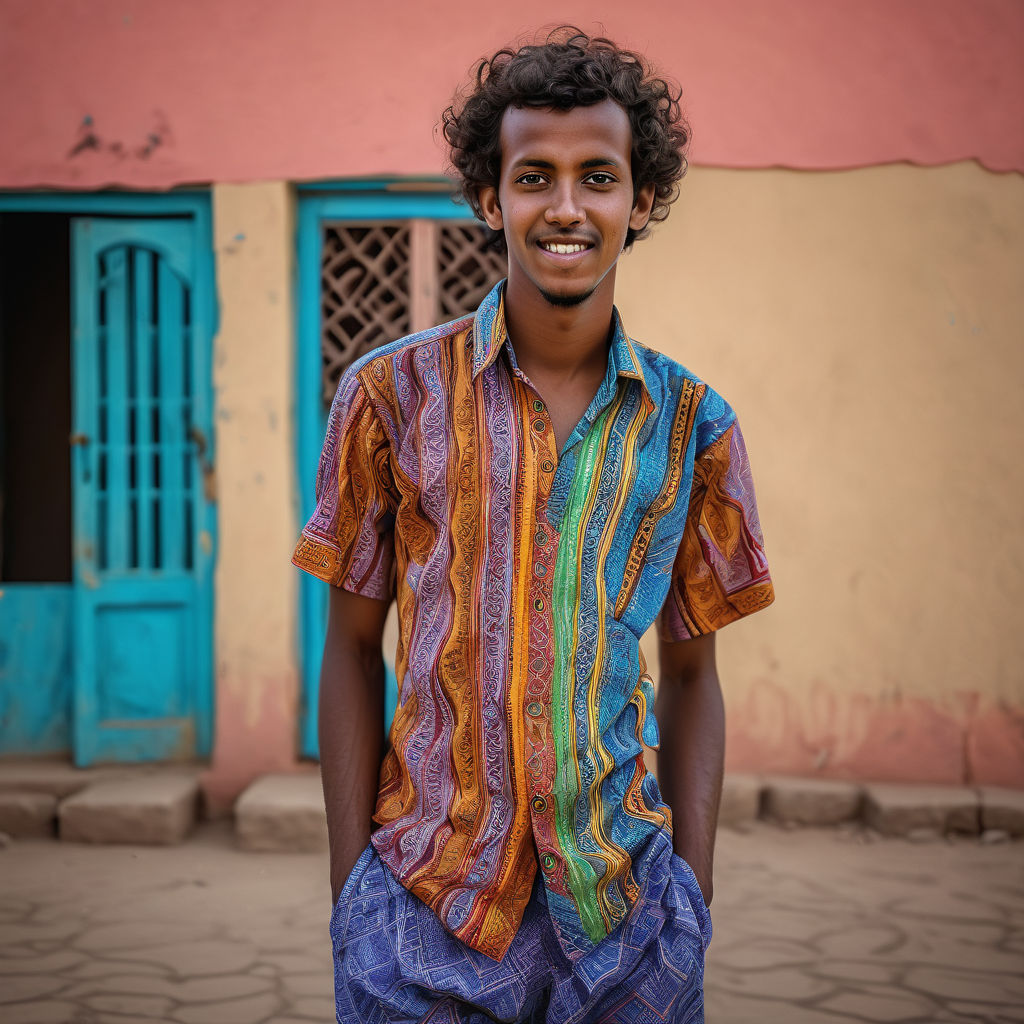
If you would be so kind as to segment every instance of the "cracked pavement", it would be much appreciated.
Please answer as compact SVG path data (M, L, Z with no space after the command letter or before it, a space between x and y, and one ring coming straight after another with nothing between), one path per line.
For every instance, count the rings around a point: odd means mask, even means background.
M927 842L879 838L861 827L784 829L762 821L720 830L717 842L712 942L707 955L705 986L708 1024L838 1024L842 1022L976 1022L982 1024L1024 1023L1024 840L984 845L975 837L953 837ZM228 822L206 823L179 847L99 847L49 841L17 841L0 851L0 1021L4 1024L97 1024L101 1022L162 1021L178 1024L293 1024L334 1020L326 855L246 853L236 850Z

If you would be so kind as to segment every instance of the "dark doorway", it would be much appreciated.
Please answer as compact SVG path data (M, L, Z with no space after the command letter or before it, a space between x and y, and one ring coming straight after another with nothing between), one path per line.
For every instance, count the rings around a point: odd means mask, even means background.
M5 213L0 218L0 466L0 582L69 582L71 578L71 493L69 439L71 425L69 215L47 213Z

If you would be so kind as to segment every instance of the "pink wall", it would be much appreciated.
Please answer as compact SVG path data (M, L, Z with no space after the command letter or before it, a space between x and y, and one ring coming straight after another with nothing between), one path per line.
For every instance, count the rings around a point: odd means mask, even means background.
M525 0L496 8L466 1L372 3L311 0L295 5L273 0L89 0L0 0L0 187L96 188L114 183L155 189L190 182L439 173L444 156L430 129L474 58L555 17L606 33L649 54L685 87L687 110L695 130L694 163L734 167L841 168L904 160L930 165L974 157L991 170L1024 170L1024 5L1017 0L731 0L629 4L568 0L555 10L544 0Z

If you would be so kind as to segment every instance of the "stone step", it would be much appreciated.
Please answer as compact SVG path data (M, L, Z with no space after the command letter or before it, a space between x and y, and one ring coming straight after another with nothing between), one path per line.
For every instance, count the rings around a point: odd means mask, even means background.
M861 813L863 798L863 787L856 783L840 780L784 776L766 776L763 781L760 810L761 817L787 824L808 825L832 825L858 818Z
M718 825L735 828L759 818L791 825L830 826L859 820L884 835L905 837L917 841L951 832L978 834L983 827L992 834L1024 835L1024 791L963 787L869 783L805 777L729 773L724 776ZM278 852L307 852L327 849L326 817L319 774L309 773L267 775L253 782L235 804L235 828L238 845L245 850ZM980 793L988 793L988 805L983 809Z
M199 785L196 771L165 769L131 777L96 782L61 801L58 808L59 835L61 840L94 843L165 845L178 843L185 839L195 824L199 800Z
M245 850L265 852L318 852L327 849L328 841L326 815L319 773L306 772L289 774L272 774L259 778L246 789L235 804L235 829L238 845Z
M886 836L906 836L920 839L930 832L936 835L952 832L978 834L981 828L980 799L976 788L953 786L877 783L868 783L864 785L865 795L864 821L870 827Z
M56 833L56 822L58 799L54 794L46 792L10 790L0 790L0 833L15 838L54 838Z
M0 793L13 792L27 792L48 793L59 799L69 796L97 782L157 771L159 766L149 765L113 765L90 768L77 768L65 760L28 759L0 760Z
M741 826L745 823L754 821L758 816L760 796L762 785L761 779L757 775L740 773L728 773L724 776L719 812L718 825L728 827Z
M991 786L980 786L978 790L981 806L981 826L983 830L996 830L1003 831L1011 835L1024 835L1024 791Z

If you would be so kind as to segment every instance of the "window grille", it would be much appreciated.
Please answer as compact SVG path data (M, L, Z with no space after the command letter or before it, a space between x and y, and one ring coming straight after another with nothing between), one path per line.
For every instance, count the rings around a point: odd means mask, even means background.
M474 222L414 219L404 221L326 222L322 242L321 309L322 395L326 405L333 399L342 372L350 363L375 347L473 311L494 284L507 274L505 255L485 249L486 228Z

